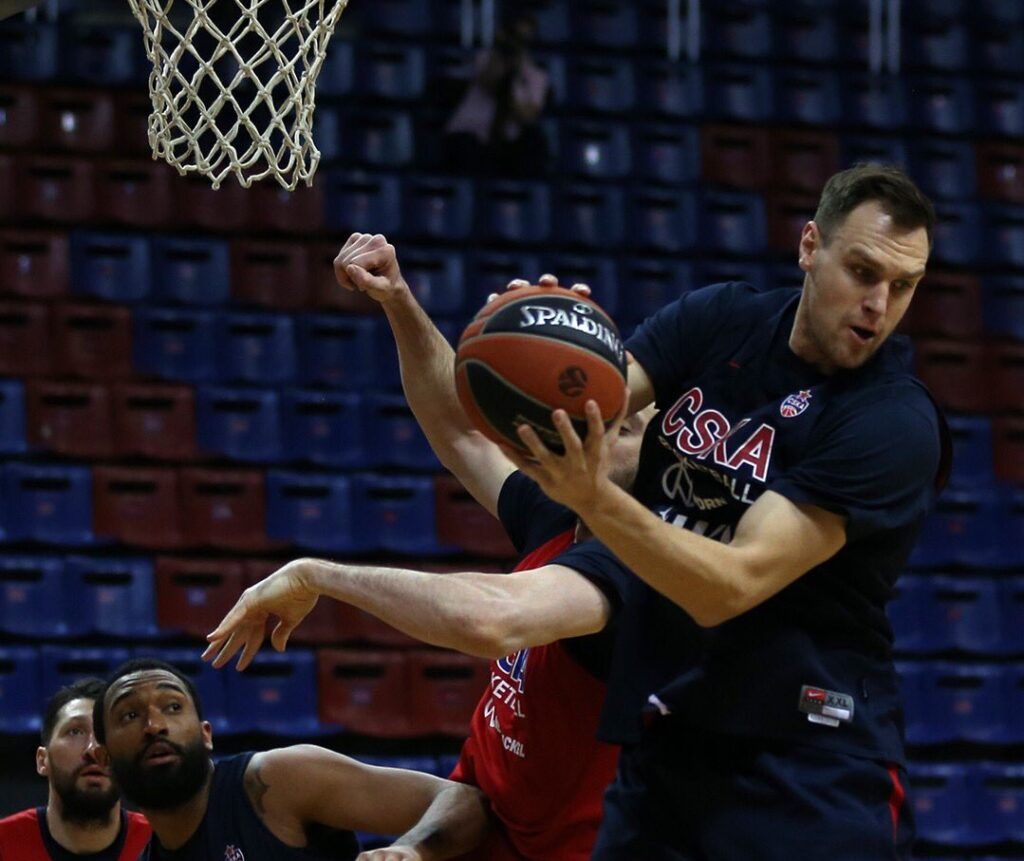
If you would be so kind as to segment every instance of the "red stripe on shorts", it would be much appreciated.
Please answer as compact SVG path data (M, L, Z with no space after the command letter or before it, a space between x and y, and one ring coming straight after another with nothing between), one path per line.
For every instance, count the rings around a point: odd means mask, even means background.
M891 764L888 768L888 772L893 785L893 789L889 799L889 807L893 825L893 836L894 842L897 840L898 832L900 810L905 798L905 790L900 781L897 766Z

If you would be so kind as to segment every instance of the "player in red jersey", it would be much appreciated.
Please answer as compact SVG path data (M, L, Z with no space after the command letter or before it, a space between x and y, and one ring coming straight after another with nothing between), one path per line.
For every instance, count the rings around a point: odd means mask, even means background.
M139 814L122 810L117 786L111 776L105 752L98 746L93 732L92 717L94 701L103 684L99 679L83 679L56 692L47 703L36 761L37 772L48 779L49 793L47 806L29 809L0 820L0 861L68 861L86 856L94 861L136 861L149 839L151 831L148 821Z
M271 638L278 649L322 594L355 604L423 641L493 659L490 685L473 714L470 734L452 778L480 787L488 797L500 826L471 858L494 861L584 861L589 858L600 821L602 793L614 775L619 748L596 741L612 630L603 627L607 609L575 607L573 595L543 567L587 534L573 512L551 501L490 442L470 426L455 396L452 349L416 301L400 273L395 251L382 236L352 235L334 264L340 284L363 291L381 303L396 336L407 399L440 460L491 513L499 517L522 556L514 574L423 574L308 560L294 561L245 593L212 636L206 656L221 667L244 645L239 667L244 669L260 646L268 614L282 619ZM614 453L613 479L622 486L631 486L647 416L626 421ZM551 589L551 613L521 613L517 593L525 582L533 593ZM410 849L407 854L381 857L421 858ZM549 644L519 649L519 644L539 642ZM400 585L389 575L404 575Z

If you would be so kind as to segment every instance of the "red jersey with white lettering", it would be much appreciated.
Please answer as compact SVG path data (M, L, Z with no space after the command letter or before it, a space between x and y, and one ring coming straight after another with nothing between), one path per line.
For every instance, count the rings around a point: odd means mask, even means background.
M87 855L75 855L56 842L50 833L46 820L46 807L37 807L20 812L0 820L0 861L66 861L73 858L88 858L97 861L136 861L145 848L150 838L151 828L144 816L135 812L121 811L121 827L117 837L111 846L100 852Z
M596 732L606 690L604 679L613 634L607 632L522 650L491 664L491 683L474 712L470 733L451 779L477 786L488 796L494 813L504 827L485 845L463 861L588 861L600 826L603 792L614 776L619 748L597 741ZM501 520L522 556L516 571L544 566L572 545L577 518L570 510L548 499L533 481L516 472L503 485L498 506Z

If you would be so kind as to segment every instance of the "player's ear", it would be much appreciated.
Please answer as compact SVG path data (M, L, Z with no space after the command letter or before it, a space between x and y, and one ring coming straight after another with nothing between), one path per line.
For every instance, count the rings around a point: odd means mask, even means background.
M798 264L803 271L809 271L815 252L823 245L820 230L814 221L807 221L801 233L799 248Z
M212 751L213 747L212 732L212 724L208 721L203 721L201 725L201 732L204 745L206 749Z
M42 746L39 746L36 751L36 755L35 757L37 774L44 777L48 777L48 752L46 748Z

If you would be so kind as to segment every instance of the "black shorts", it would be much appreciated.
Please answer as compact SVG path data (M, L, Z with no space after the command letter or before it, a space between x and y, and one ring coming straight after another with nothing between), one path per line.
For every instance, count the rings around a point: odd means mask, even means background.
M592 861L793 861L813 859L824 861L908 860L914 831L910 807L905 798L907 777L903 767L808 746L719 735L683 725L676 718L661 718L649 727L642 742L623 749L616 778L605 794L603 823Z

